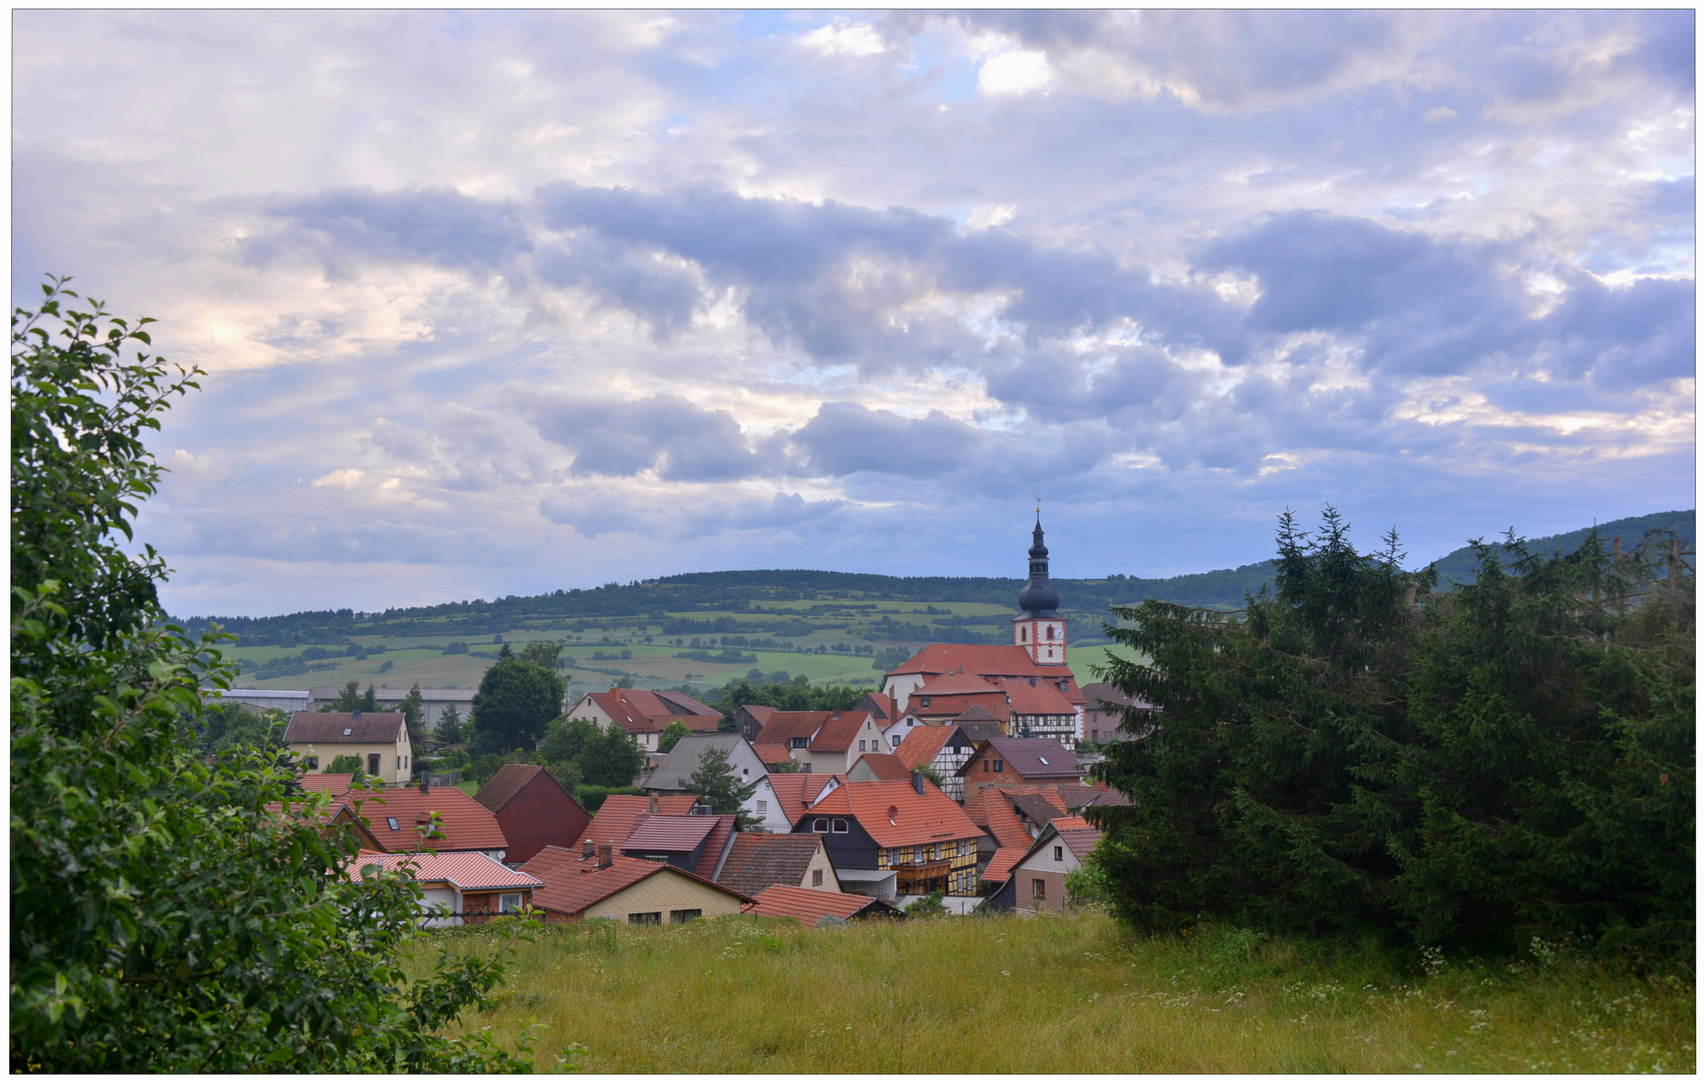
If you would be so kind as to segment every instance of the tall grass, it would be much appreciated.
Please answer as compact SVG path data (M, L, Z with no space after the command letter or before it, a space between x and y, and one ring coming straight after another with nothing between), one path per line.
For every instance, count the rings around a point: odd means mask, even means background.
M1184 938L1132 938L1101 914L1059 917L874 921L822 931L748 917L642 929L602 922L545 927L522 943L494 1012L464 1018L510 1039L541 1022L538 1067L548 1072L571 1042L586 1048L567 1060L586 1072L1364 1072L1695 1071L1694 1004L1691 973L1632 974L1561 956L1542 942L1524 963L1469 964L1434 953L1405 959L1370 943L1358 948L1269 940L1250 931L1211 931ZM419 964L441 945L453 952L491 948L498 934L485 929L444 932L420 951Z

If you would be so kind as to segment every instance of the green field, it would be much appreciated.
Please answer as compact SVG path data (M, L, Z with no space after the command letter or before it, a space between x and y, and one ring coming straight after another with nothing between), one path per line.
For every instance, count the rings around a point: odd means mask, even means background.
M463 1017L469 1026L490 1026L506 1045L536 1022L538 1070L561 1070L559 1055L572 1043L587 1048L567 1059L584 1072L996 1073L1115 1072L1692 1072L1696 1068L1694 987L1689 975L1636 975L1559 957L1480 963L1444 956L1424 971L1422 957L1390 953L1373 946L1332 948L1221 930L1153 939L1130 937L1103 915L944 918L815 930L790 922L738 917L643 929L601 921L544 927L520 944L494 1012ZM452 952L493 947L498 930L445 931L419 948L411 964L424 972L439 943Z

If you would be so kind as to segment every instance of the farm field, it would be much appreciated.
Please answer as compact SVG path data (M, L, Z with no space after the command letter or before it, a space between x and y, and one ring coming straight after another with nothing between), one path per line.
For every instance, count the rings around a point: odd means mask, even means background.
M586 1048L567 1060L584 1072L998 1072L1694 1072L1694 998L1691 977L1622 974L1560 958L1512 964L1449 961L1424 973L1419 957L1381 950L1268 940L1250 931L1209 930L1190 937L1132 938L1101 914L1062 917L945 918L819 929L748 917L644 928L599 921L541 928L519 946L494 1012L465 1015L466 1025L491 1027L507 1045L536 1022L538 1071L561 1070L560 1054L572 1043ZM421 942L411 963L424 971L440 944L453 952L491 948L503 935L491 929L447 931Z

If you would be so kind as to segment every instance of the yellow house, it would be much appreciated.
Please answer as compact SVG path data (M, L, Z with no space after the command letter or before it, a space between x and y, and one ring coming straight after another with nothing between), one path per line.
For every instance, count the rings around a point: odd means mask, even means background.
M293 714L286 730L285 740L292 755L303 762L308 773L322 773L327 771L333 759L341 755L353 755L361 760L364 772L387 783L408 783L412 767L412 749L404 716L399 712L375 713L320 713L298 712Z
M663 862L615 855L611 845L587 846L591 851L548 846L522 867L523 871L544 882L533 894L532 905L544 912L546 922L578 921L589 918L607 918L639 925L689 922L697 919L738 913L752 898Z

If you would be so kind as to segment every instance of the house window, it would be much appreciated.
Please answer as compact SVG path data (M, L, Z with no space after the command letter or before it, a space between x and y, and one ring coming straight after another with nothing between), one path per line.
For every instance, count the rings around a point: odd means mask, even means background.
M991 767L989 759L983 759L983 772L989 772Z
M305 768L309 771L317 771L319 768L319 760L317 756L311 755L305 758Z
M1004 761L999 759L993 760L993 771L998 773L1003 771Z
M767 814L767 807L766 800L757 800L756 805L756 811L758 815L763 816Z
M1063 693L1068 691L1068 680L1060 679L1058 685L1059 691Z
M808 737L792 737L790 740L790 748L804 748L808 747Z
M1032 879L1032 894L1034 899L1041 900L1046 900L1046 890L1045 879L1038 876Z
M392 831L399 831L399 824L397 818L393 817L387 817L386 820L389 827Z
M633 925L661 925L661 912L637 912L628 914L628 922Z
M930 697L922 697L921 700L921 707L926 708L930 707Z
M685 924L702 917L702 909L683 909L670 911L670 923Z
M749 768L742 768L742 776L749 776Z
M1059 862L1063 862L1063 850L1062 846L1056 845L1053 850L1054 856L1054 861Z
M908 728L914 726L914 720L908 717L906 721L906 725Z
M925 849L920 846L913 849L913 860L914 864L921 864L926 861L925 856Z
M812 887L822 887L824 880L824 872L820 869L816 869L812 871Z
M380 759L381 755L376 753L368 755L368 775L377 776L380 772Z
M848 833L849 830L847 821L845 819L837 818L833 820L832 832L837 833Z
M522 908L522 894L518 892L500 894L498 910L505 913L519 913Z
M807 774L812 773L813 767L811 762L800 763L802 772Z
M814 832L825 833L829 831L829 824L827 819L817 818L813 820L812 828Z
M858 744L860 752L866 752L866 740L859 740L859 744Z

